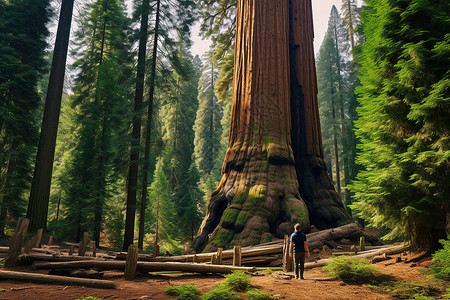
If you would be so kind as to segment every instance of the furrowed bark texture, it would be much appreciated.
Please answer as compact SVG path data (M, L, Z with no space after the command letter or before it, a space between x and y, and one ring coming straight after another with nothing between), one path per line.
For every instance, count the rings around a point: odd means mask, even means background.
M336 192L332 195L324 163L317 104L317 93L312 42L312 25L306 15L311 13L310 0L282 0L238 0L233 95L229 141L222 171L224 175L218 188L213 194L208 205L207 213L194 242L194 248L212 250L220 247L227 248L237 244L244 246L253 245L270 241L272 235L281 237L292 232L294 223L300 223L303 230L309 231L310 219L307 206L300 195L300 191L308 191L310 209L315 207L315 195L320 199L333 196L338 198L319 202L328 205L340 200ZM298 178L304 178L306 183L300 187ZM289 30L295 26L304 26L299 30ZM342 206L341 215L346 216Z
M316 72L315 67L313 43L314 36L311 0L290 0L291 7L290 26L290 66L291 114L292 128L291 134L295 161L295 165L300 186L300 193L308 208L311 224L315 225L319 230L336 227L352 221L347 213L338 194L335 190L327 173L324 159L318 105Z

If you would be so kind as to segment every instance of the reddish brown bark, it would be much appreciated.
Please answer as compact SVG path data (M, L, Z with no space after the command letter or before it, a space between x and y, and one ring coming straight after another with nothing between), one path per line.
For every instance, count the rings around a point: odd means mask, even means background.
M300 223L305 231L309 230L310 220L307 206L300 195L299 177L314 184L321 183L320 192L329 196L326 180L317 180L327 176L324 166L317 103L317 93L312 42L311 4L309 0L253 0L239 0L237 11L237 27L235 45L235 57L232 110L229 140L223 168L223 178L208 205L207 213L193 245L196 249L224 247L240 244L244 246L266 242L274 235L280 237L291 232L295 223ZM300 30L289 30L301 26ZM315 174L318 164L320 172ZM306 163L297 159L307 159Z

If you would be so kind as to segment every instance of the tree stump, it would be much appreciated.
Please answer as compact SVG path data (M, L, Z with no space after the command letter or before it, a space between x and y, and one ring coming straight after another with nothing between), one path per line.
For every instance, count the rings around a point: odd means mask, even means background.
M88 232L84 232L83 234L82 241L80 241L79 247L79 251L78 255L81 256L85 256L86 248L88 244L89 236Z
M29 219L25 219L19 218L17 223L15 232L13 236L10 244L9 249L5 262L5 267L15 267L18 263L18 257L21 253L22 249L22 245L27 232L29 223Z
M124 278L127 280L132 280L135 278L138 258L138 248L136 245L132 244L128 247L125 271Z

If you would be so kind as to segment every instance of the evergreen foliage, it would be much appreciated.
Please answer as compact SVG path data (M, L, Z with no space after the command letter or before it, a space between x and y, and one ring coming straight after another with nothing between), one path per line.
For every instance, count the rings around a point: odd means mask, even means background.
M38 132L42 101L38 90L39 80L43 74L47 65L45 57L46 38L48 31L46 26L50 16L49 1L19 0L11 0L9 1L0 1L0 137L0 199L1 203L0 224L0 234L4 234L4 226L7 215L16 218L23 215L25 209L30 187L34 157L38 140Z
M449 107L450 23L449 15L450 7L448 1L413 0L405 1L369 0L363 18L366 41L362 48L361 68L360 73L361 87L358 88L360 106L358 110L359 119L356 123L356 133L361 142L358 162L365 169L358 174L357 181L351 186L358 200L353 207L373 226L386 228L390 230L388 237L401 236L412 242L413 246L424 249L437 249L438 240L445 237L446 217L449 213L448 197L450 193L448 181L450 161L449 129L450 131Z
M211 47L213 55L210 60L215 63L219 71L219 77L217 81L216 88L218 97L222 102L226 99L232 84L234 65L234 41L236 22L236 14L237 0L222 0L218 1L210 0L200 0L199 4L202 20L200 31L205 36L211 38L213 43Z
M446 281L450 281L450 236L448 236L446 240L443 239L439 241L442 244L443 248L437 251L432 255L433 259L433 264L429 267L435 278Z
M328 272L330 276L339 278L346 283L370 283L376 281L375 273L376 269L367 259L363 258L356 258L348 256L341 256L334 259L328 263L323 269Z
M222 109L215 94L214 86L217 80L218 74L213 62L206 62L202 68L203 73L200 79L198 90L199 90L198 97L199 102L194 127L195 134L194 143L194 148L195 162L203 178L215 170L216 165L220 148L220 144ZM221 173L213 175L217 180Z
M170 192L170 188L168 179L164 173L162 161L158 159L156 166L152 182L149 193L151 214L154 220L155 220L151 227L152 230L155 234L155 241L157 244L160 240L169 241L174 236L176 231L178 231L175 224L176 215L176 211L172 201L172 198Z
M83 231L88 231L92 233L98 245L104 214L105 203L123 190L117 184L122 178L114 176L114 166L123 138L125 127L129 122L127 115L129 109L127 101L129 94L129 56L127 46L128 19L124 16L123 4L116 0L100 0L85 5L77 34L77 47L74 52L76 59L74 66L79 73L75 79L74 94L70 100L70 105L74 112L75 118L72 131L76 143L69 153L64 175L66 183L63 187L64 191L65 218L68 228L67 237L76 240L80 239Z

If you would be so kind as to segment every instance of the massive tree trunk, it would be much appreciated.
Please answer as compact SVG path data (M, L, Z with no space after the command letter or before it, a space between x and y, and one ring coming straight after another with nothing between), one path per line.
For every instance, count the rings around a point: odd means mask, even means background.
M269 241L272 235L280 237L291 232L295 223L300 223L304 231L309 231L310 220L319 228L334 227L349 220L338 195L334 190L327 175L323 157L317 101L317 92L314 61L312 20L310 0L239 0L237 11L237 27L235 45L235 61L232 110L229 141L223 168L223 177L208 205L207 213L194 243L195 249L226 247L236 244L249 245Z

